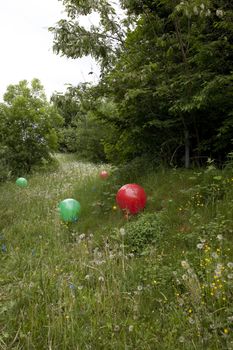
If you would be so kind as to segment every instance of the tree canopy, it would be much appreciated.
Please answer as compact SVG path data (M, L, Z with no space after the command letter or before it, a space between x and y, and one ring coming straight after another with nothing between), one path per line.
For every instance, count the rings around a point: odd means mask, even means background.
M4 96L4 102L0 106L0 146L6 151L2 155L12 173L19 174L29 172L34 165L40 164L43 159L50 159L51 153L57 149L58 141L56 128L62 124L62 118L58 113L56 108L47 102L43 87L38 79L33 79L30 86L26 80L24 80L15 85L9 85Z
M120 4L126 15L119 20L112 3L104 1L75 1L67 0L63 2L70 20L59 22L57 26L51 29L54 34L54 50L73 58L90 54L102 64L102 77L96 89L98 97L101 101L112 101L117 111L114 116L98 115L99 120L105 120L118 136L116 141L114 136L104 141L106 149L116 148L118 161L125 161L144 154L150 154L170 164L190 166L190 160L196 163L211 156L221 162L232 148L233 130L232 116L233 104L232 94L233 64L233 5L231 1L215 0L193 0L189 1L157 0L138 1L134 0L122 0ZM79 15L89 15L93 11L99 13L101 25L97 28L85 29L85 35L79 31ZM104 56L99 53L103 46L105 51Z

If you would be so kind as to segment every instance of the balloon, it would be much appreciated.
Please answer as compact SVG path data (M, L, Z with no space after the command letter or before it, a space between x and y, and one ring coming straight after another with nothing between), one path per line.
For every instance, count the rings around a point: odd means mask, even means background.
M107 171L103 170L104 171L101 171L99 175L101 177L99 178L106 179L107 179L109 175Z
M146 204L146 194L143 188L140 186L136 184L127 184L123 186L122 186L117 193L116 197L116 201L120 208L125 210L129 212L131 214L136 214L144 208Z
M59 203L59 207L61 219L66 222L76 222L78 219L80 212L81 207L79 202L78 201L74 199L69 198L64 200Z
M20 187L24 188L27 187L28 183L26 179L22 177L21 177L16 180L16 184Z

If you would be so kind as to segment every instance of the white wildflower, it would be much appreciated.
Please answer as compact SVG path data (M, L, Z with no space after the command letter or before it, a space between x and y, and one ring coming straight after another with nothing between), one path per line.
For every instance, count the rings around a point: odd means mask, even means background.
M83 233L79 235L79 239L81 242L81 240L85 239L85 234Z
M218 263L217 266L217 270L222 270L223 268L223 264L222 263Z
M217 238L219 241L223 240L223 235L219 234L218 233Z
M185 282L186 281L188 280L188 275L184 274L183 273L182 278Z
M233 263L232 262L228 262L227 265L227 267L232 268L233 268Z
M189 268L187 271L188 274L190 275L194 275L194 273L193 269Z
M195 322L195 320L193 318L189 317L188 319L190 324L194 324Z
M137 288L138 291L142 291L143 287L144 286L139 285Z
M215 270L215 275L218 277L220 277L222 273L221 274L221 270Z
M222 18L224 14L223 10L219 9L216 10L216 15L221 18L221 16Z
M133 325L130 325L128 329L130 333L131 331L132 333L134 326Z
M202 248L203 250L204 244L205 243L198 243L197 246L197 248L201 250Z
M218 254L215 252L214 251L211 255L214 259L218 259Z
M96 259L95 261L94 259L94 263L97 265L101 265L107 262L105 261L107 260L100 260Z
M217 277L220 277L222 273L223 268L223 264L222 263L218 263L216 267L215 272L214 272Z
M105 277L101 276L98 278L99 282L104 282L104 278Z
M205 9L205 5L202 3L200 6L200 7L203 11Z
M190 267L189 263L187 261L183 260L182 262L181 260L181 266L185 269L189 269Z
M185 339L182 335L181 337L180 335L179 340L180 343L184 343L185 341Z
M126 233L124 228L120 228L120 230L119 231L121 236L125 236Z

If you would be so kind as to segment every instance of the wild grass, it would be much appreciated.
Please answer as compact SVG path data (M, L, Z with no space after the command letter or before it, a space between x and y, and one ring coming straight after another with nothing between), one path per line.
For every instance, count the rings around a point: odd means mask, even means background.
M0 237L1 241L0 310L0 349L34 349L39 350L130 349L146 350L163 349L233 349L233 309L232 305L233 269L232 237L233 231L233 181L232 168L221 171L211 167L201 170L161 170L140 171L140 167L121 169L108 168L111 177L104 182L98 175L103 166L77 162L74 157L59 155L60 166L55 172L39 173L28 177L29 186L24 189L17 187L13 181L0 185ZM115 210L115 196L118 189L127 182L134 182L144 186L148 196L148 202L144 213L126 220L119 209ZM66 198L76 198L81 204L82 211L78 223L66 225L61 221L57 209L59 202Z

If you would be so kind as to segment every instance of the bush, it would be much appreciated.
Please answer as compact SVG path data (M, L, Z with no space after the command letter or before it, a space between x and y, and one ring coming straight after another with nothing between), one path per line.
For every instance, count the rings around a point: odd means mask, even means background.
M77 147L78 141L78 135L77 128L75 127L66 127L68 128L64 128L59 131L59 150L62 152L72 153L76 153L77 151L78 145Z
M133 160L129 162L119 166L113 170L113 175L115 179L118 183L128 183L137 181L141 178L145 178L145 174L149 174L157 168L158 168L158 164L151 158L147 155L145 155L141 157L137 157Z
M57 149L58 140L57 138L56 127L62 123L62 119L53 106L48 103L39 80L35 79L31 83L31 87L28 87L27 81L22 81L17 85L12 85L8 86L7 91L4 96L4 102L0 106L0 142L7 150L7 156L3 162L7 161L8 166L12 174L17 175L30 172L33 166L41 164L45 160L51 160L51 153Z
M146 214L141 214L136 221L128 222L125 226L125 233L126 231L125 239L125 243L128 248L132 251L138 253L142 253L145 248L150 244L155 244L159 242L163 238L164 230L164 226L161 221L160 214L154 213L148 213Z

